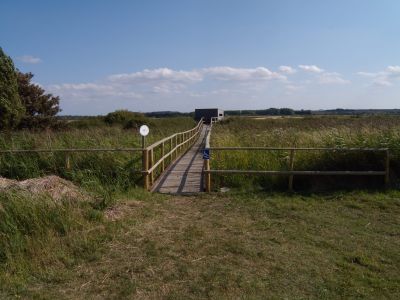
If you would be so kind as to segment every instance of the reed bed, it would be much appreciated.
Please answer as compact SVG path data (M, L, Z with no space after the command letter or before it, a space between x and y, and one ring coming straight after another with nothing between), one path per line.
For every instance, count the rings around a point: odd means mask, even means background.
M212 147L232 146L241 147L280 147L341 148L353 147L360 148L390 148L391 183L397 186L400 167L400 118L387 116L349 117L328 117L285 118L273 119L229 118L213 127L211 143ZM294 170L347 171L384 171L385 152L295 151ZM212 152L211 169L264 170L289 170L290 151L217 151ZM334 177L315 177L295 176L295 188L303 189L316 188L381 187L384 181L382 176L366 178ZM239 188L274 189L278 188L287 189L287 176L272 177L267 176L223 175L213 176L214 187L228 186Z

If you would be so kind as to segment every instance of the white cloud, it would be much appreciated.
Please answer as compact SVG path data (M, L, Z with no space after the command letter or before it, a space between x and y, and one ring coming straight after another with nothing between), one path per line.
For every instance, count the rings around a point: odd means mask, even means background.
M210 75L215 77L216 79L223 80L247 81L262 80L276 80L274 79L282 80L286 80L286 76L280 74L275 72L273 72L268 69L264 67L250 68L236 68L224 66L220 67L214 67L202 69L200 72L206 76Z
M342 78L341 74L340 74L336 72L324 72L318 75L318 82L321 84L348 84L351 82L348 80L346 80Z
M289 66L287 66L283 65L279 67L279 71L285 74L291 75L292 74L296 73L297 71L297 70Z
M324 70L320 68L315 65L299 65L298 67L304 71L312 73L320 73L324 72Z
M194 82L202 80L202 75L197 71L177 71L167 68L160 68L156 69L146 69L142 71L126 74L116 74L109 76L109 80L115 82L125 83L142 82L166 81L181 82Z
M16 58L18 59L18 60L24 63L33 64L37 64L43 61L40 58L29 55L24 55Z
M386 72L388 75L388 77L393 78L400 78L400 66L388 66L386 70Z
M393 85L393 81L397 79L400 79L400 66L388 66L387 68L381 71L375 72L358 72L357 74L363 77L367 77L372 79L372 84L375 85L380 86L384 86L388 87Z

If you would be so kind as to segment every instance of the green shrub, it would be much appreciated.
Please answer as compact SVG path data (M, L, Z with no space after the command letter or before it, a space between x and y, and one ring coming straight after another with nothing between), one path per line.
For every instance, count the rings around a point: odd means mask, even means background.
M118 110L107 114L104 119L105 122L110 125L117 125L115 124L123 125L125 126L130 120L134 120L136 119L141 120L145 119L144 115L140 113L133 112L126 110Z

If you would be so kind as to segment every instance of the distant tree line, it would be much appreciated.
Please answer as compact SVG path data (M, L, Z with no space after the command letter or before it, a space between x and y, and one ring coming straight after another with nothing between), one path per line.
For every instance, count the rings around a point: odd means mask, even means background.
M224 112L226 113L224 114L233 116L242 115L268 115L273 116L286 115L310 115L312 114L311 110L294 110L290 108L267 108L269 109L257 110L228 110Z
M5 54L0 46L0 130L6 129L25 128L43 128L54 127L60 124L56 116L61 111L59 105L59 98L48 93L40 86L31 82L34 75L31 73L23 73L16 69L11 58Z

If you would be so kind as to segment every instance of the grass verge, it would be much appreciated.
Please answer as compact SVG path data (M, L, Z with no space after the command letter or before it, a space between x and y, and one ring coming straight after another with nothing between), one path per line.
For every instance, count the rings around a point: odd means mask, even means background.
M119 200L114 209L114 224L119 224L112 240L96 260L83 262L73 268L75 275L61 281L37 282L28 288L27 295L46 299L59 298L75 299L86 298L184 299L281 298L311 299L332 298L380 298L397 299L400 295L399 256L400 192L372 193L358 192L317 195L248 193L222 194L182 197L142 194L134 200L130 200L135 193Z

